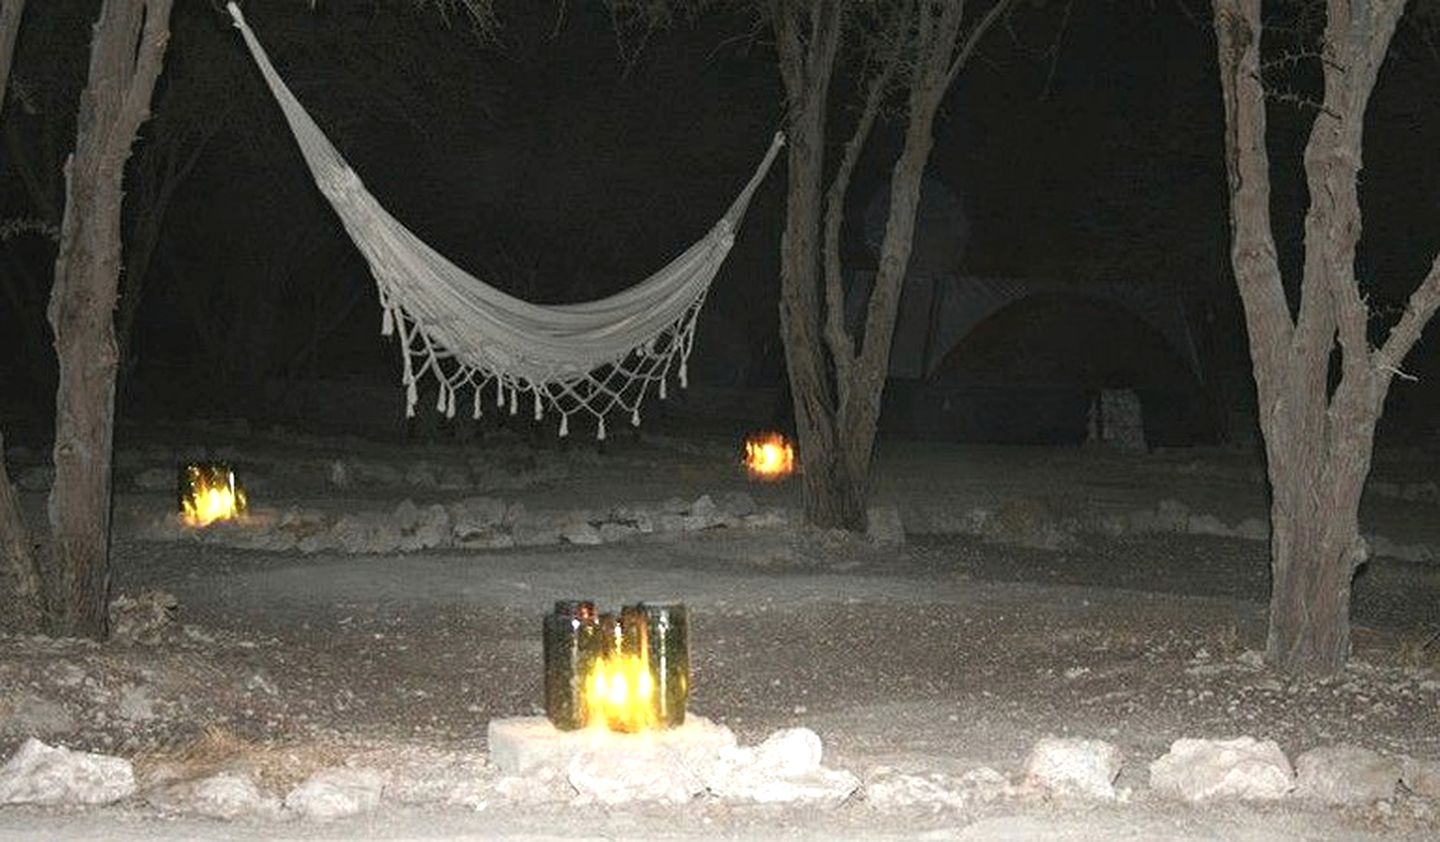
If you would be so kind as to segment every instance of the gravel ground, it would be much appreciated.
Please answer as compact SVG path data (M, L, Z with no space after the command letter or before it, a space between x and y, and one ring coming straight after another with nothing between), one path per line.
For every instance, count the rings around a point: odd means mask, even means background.
M356 759L384 767L418 757L482 757L490 718L536 713L540 698L539 617L555 598L588 597L607 604L679 597L692 612L693 707L752 743L779 728L803 724L824 738L827 764L870 779L886 770L953 776L983 765L1016 777L1034 740L1050 735L1104 739L1122 748L1126 802L1102 805L1027 796L950 808L881 806L858 797L834 807L742 807L702 799L683 808L534 807L492 799L485 811L389 805L376 814L325 826L170 819L140 797L118 807L74 813L0 809L0 837L229 838L669 836L936 838L1434 838L1440 834L1440 803L1406 793L1374 805L1336 810L1303 805L1193 807L1164 801L1147 792L1147 765L1179 737L1275 739L1290 757L1321 744L1354 743L1388 755L1440 758L1440 567L1376 559L1355 583L1355 656L1344 675L1314 680L1271 674L1260 665L1268 583L1264 542L1184 534L1110 535L1074 532L1055 550L958 534L911 534L902 548L783 526L651 536L616 544L372 555L250 551L189 540L155 541L122 531L115 548L116 591L134 595L161 588L179 600L175 620L146 637L107 644L0 635L0 755L27 737L132 757L141 773L179 759L200 767L240 752L251 756L277 794L315 769ZM906 488L929 486L957 507L1040 497L1105 476L1105 506L1154 504L1155 484L1174 486L1182 465L1192 502L1227 498L1224 482L1253 486L1255 478L1200 455L1104 460L1065 454L1042 485L1018 482L1036 453L1016 450L1017 468L987 487L974 472L1004 470L997 451L926 446L923 455L894 454L880 497L908 512ZM617 452L519 453L505 495L533 506L644 499L746 488L715 441L620 447ZM261 484L279 504L392 506L404 497L444 499L445 490L393 480L408 468L399 451L372 447L365 458L393 467L386 480L336 498L312 472L280 470L292 453L265 439L235 446L269 473ZM117 507L128 513L166 505L166 494L127 490ZM127 465L138 472L174 455L156 446L131 452ZM753 487L760 503L793 501L794 486ZM431 449L436 464L465 454ZM354 442L330 443L332 452L355 452ZM637 470L664 480L637 483Z

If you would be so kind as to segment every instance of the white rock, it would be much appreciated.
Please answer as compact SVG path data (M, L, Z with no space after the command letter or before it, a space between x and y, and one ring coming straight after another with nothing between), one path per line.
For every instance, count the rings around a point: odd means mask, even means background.
M752 748L727 748L720 750L718 762L704 772L706 788L717 797L766 803L785 803L799 801L839 802L845 799L860 786L859 778L846 771L826 769L820 765L823 749L819 736L807 728L793 728L776 732L759 746Z
M1401 780L1401 766L1396 760L1386 758L1371 750L1356 746L1343 744L1315 748L1298 756L1295 765L1297 775L1296 796L1330 804L1364 804L1393 797L1396 784Z
M1402 781L1407 789L1417 795L1430 798L1440 799L1440 761L1415 759L1406 757L1402 766Z
M456 502L449 507L455 537L464 540L475 534L484 534L498 529L506 520L507 508L503 500L492 497L475 497Z
M604 540L599 530L588 522L582 521L569 522L560 529L560 537L570 544L591 546L602 544Z
M53 805L107 804L129 797L136 789L132 765L128 760L112 756L72 751L63 747L52 747L32 738L25 741L0 771L0 805L29 803Z
M1026 783L1057 794L1110 800L1116 797L1113 783L1119 775L1121 764L1121 753L1115 745L1099 740L1047 738L1039 741L1033 746L1026 763Z
M418 526L421 510L411 499L407 498L398 503L392 513L392 519L398 528L406 532L413 532Z
M248 774L235 771L225 771L203 779L178 782L148 793L147 800L163 810L228 820L249 816L273 817L279 813L279 800L262 793Z
M719 507L708 494L703 494L690 504L688 513L693 517L706 518L716 518L720 513Z
M961 809L972 803L985 803L1008 794L1013 791L1007 779L1000 773L988 767L976 767L957 777L943 773L913 774L883 767L873 771L864 786L866 803L877 809L890 809L929 805L933 809L950 808Z
M654 750L618 753L603 751L587 751L574 756L567 770L567 779L577 792L582 803L596 802L611 805L640 801L657 801L675 804L684 803L704 789L698 778L683 766L676 755L658 746L651 746Z
M378 806L385 782L385 776L377 770L368 768L349 768L337 767L317 772L286 795L284 805L286 810L316 821L326 821L373 810Z
M753 770L760 774L789 777L810 773L820 768L823 754L823 745L819 736L809 728L798 727L777 731L753 750Z
M1150 764L1150 786L1158 794L1193 802L1226 799L1279 799L1294 788L1294 773L1288 760L1275 742L1256 740L1248 735L1230 740L1180 739L1173 743L1168 753Z
M191 803L193 810L199 814L215 818L231 819L246 815L271 815L277 813L279 805L277 799L263 795L249 775L241 773L223 772L197 782L194 786Z
M608 521L599 525L598 534L602 541L606 543L612 543L625 540L639 533L637 527Z

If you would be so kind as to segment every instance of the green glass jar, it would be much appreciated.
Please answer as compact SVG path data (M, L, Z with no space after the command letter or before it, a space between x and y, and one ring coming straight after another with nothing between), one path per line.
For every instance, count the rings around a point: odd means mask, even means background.
M641 603L639 607L644 612L646 620L646 653L654 690L653 700L659 726L665 728L677 727L684 724L690 679L690 666L686 609L682 603Z
M546 716L559 730L576 730L587 725L587 712L584 699L584 682L602 649L601 629L593 602L576 600L556 601L554 612L545 616L543 624L544 687Z

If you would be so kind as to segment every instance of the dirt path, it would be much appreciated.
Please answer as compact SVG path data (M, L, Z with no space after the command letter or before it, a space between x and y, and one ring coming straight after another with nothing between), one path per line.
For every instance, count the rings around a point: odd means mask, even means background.
M691 706L752 742L779 728L803 724L821 734L830 764L869 779L883 769L952 776L984 765L1016 778L1034 740L1050 735L1105 739L1123 750L1125 803L1104 805L1023 797L946 808L882 806L857 798L837 807L744 807L704 799L683 808L637 807L614 810L511 804L495 798L484 812L399 807L329 825L163 820L143 804L65 815L11 808L0 811L0 838L558 838L563 836L802 838L1120 839L1437 838L1440 804L1408 794L1364 808L1337 810L1302 805L1187 807L1151 795L1146 766L1180 736L1276 739L1289 757L1323 744L1354 743L1388 754L1440 759L1440 651L1423 643L1440 624L1440 578L1431 567L1377 561L1357 583L1355 658L1344 676L1317 681L1271 675L1256 662L1264 636L1265 546L1255 541L1181 535L1081 536L1061 550L1032 549L955 536L915 536L901 549L776 527L752 532L720 529L599 546L365 556L255 552L202 544L123 540L116 546L117 587L131 594L159 587L179 597L180 619L155 642L105 646L0 636L0 685L51 705L34 727L48 741L145 759L218 728L249 746L303 746L315 762L424 751L481 754L490 718L535 713L540 697L538 618L555 598L583 596L608 604L679 597L691 608L695 681ZM590 466L556 485L581 483L620 500L625 479ZM0 752L8 753L24 735L0 729ZM517 493L554 500L554 487ZM276 779L300 777L304 762Z

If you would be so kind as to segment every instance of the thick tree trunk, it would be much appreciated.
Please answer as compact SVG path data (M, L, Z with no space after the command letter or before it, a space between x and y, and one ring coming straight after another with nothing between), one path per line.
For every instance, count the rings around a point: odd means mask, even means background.
M1351 587L1356 570L1367 556L1359 531L1358 508L1369 466L1372 443L1367 436L1350 435L1338 440L1326 435L1336 449L1325 448L1320 442L1288 441L1283 458L1288 461L1272 465L1271 546L1272 587L1266 650L1267 661L1291 672L1330 674L1344 667L1350 651L1349 618ZM1272 430L1267 436L1283 438Z
M165 49L171 0L104 0L95 29L87 85L82 93L75 152L66 166L66 202L48 316L54 333L59 372L56 403L55 476L48 509L58 591L49 602L59 634L105 638L107 631L114 397L118 357L113 318L121 265L121 204L124 169L138 128L146 117Z
M1266 660L1284 670L1327 673L1341 670L1349 654L1349 593L1356 568L1367 556L1358 523L1359 505L1372 454L1374 433L1393 374L1440 305L1440 258L1436 259L1381 348L1370 347L1370 313L1358 289L1354 262L1362 225L1357 186L1362 164L1365 111L1404 4L1402 0L1329 0L1319 65L1324 81L1324 101L1315 116L1303 160L1310 200L1305 219L1305 252L1298 307L1292 316L1280 273L1270 218L1270 164L1266 144L1266 97L1261 74L1262 0L1214 0L1219 65L1226 120L1226 157L1229 176L1233 269L1244 307L1272 494L1272 594ZM1340 380L1331 388L1331 358L1338 349Z

